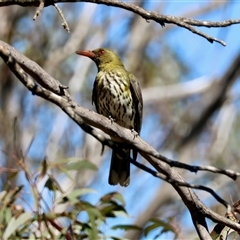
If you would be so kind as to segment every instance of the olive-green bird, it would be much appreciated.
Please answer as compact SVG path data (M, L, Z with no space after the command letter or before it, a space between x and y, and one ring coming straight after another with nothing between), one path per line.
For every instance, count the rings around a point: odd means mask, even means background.
M90 58L94 61L98 68L98 73L95 80L93 89L92 98L98 113L103 115L112 119L121 126L132 130L133 128L136 132L140 133L142 121L143 106L142 97L140 86L135 76L127 71L119 57L112 50L104 48L100 48L92 51L77 51L76 53ZM130 182L130 162L126 159L130 157L130 148L124 148L118 152L115 148L112 153L109 177L108 181L110 185L117 185L118 183L122 186L128 186ZM133 149L133 159L136 160L137 156L137 151Z

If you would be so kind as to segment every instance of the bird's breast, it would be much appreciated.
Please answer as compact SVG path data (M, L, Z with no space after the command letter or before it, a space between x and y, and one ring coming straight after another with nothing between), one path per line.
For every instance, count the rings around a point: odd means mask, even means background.
M95 85L96 91L97 96L95 96L97 100L95 102L97 110L99 113L107 117L111 117L120 125L129 129L134 128L134 123L135 109L130 88L130 83L128 77L123 74L116 72L108 72L110 73L99 72L97 76L95 81L96 81Z

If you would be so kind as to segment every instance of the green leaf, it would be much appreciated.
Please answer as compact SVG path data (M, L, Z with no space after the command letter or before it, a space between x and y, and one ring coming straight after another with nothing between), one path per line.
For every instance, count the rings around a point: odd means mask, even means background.
M44 186L44 187L49 189L51 191L55 191L60 190L58 191L63 192L60 186L56 180L50 175L49 176L49 177Z
M152 220L151 218L149 222L153 224L151 224L147 227L145 228L144 233L145 238L151 231L156 229L159 228L163 228L162 233L165 232L170 231L176 234L176 232L174 228L170 223L163 221L159 219L153 218Z
M114 198L117 199L121 204L122 202L123 207L124 206L126 205L125 201L123 197L120 193L115 193Z
M23 224L25 223L32 218L32 213L28 212L24 212L26 213L21 214L16 220L15 217L11 218L10 222L9 222L5 231L3 235L3 239L9 239L9 238L17 229L19 227Z
M76 189L69 193L63 195L62 200L59 202L64 202L69 201L73 204L77 203L78 201L79 203L79 198L84 195L91 193L96 193L96 191L92 189L88 188L82 188L80 189Z
M11 209L7 207L5 210L5 219L6 223L8 223L12 217L12 213Z
M129 225L131 224L127 225L116 225L111 228L114 230L121 229L126 231L129 230L137 230L141 231L143 229L135 225Z
M66 197L71 198L78 198L86 194L92 193L96 193L96 191L92 189L88 188L79 188L81 189L76 189L74 190L70 193L65 195Z
M3 194L2 199L3 203L6 205L10 203L14 202L15 199L18 193L22 190L23 186L22 185L17 187L16 187L7 192L7 194Z
M83 159L75 157L71 157L71 158L58 159L58 160L51 163L56 164L58 165L61 164L71 163L72 162L83 161Z
M120 193L116 192L113 192L109 193L103 196L103 198L102 196L100 200L104 203L109 202L114 200L118 200L121 204L125 206L125 202L124 199Z
M109 217L124 216L128 216L126 211L124 207L115 202L109 202L108 204L101 206L101 211L104 216Z
M98 170L97 166L91 162L86 160L82 160L84 161L80 161L68 164L66 167L67 170L78 170L87 169L94 170L94 171Z
M86 209L89 215L91 215L95 217L96 218L103 218L103 216L101 212L101 210L100 212L97 208L93 207L90 207Z
M19 173L20 170L17 170L17 171L9 173L8 176L8 180L14 179Z
M4 191L0 192L0 200L4 199L7 193L7 191Z
M15 222L15 226L16 228L20 226L25 223L32 218L33 214L34 213L27 212L25 212L20 215L19 216L16 220Z
M159 228L159 225L155 223L156 224L152 224L145 228L144 232L144 236L147 237L147 236L151 231L157 229L155 228Z
M0 226L1 226L4 227L2 226L6 227L12 217L12 213L10 208L6 206L2 206L0 212ZM2 234L4 233L0 232L0 236L2 236Z
M91 240L95 240L99 238L97 238L97 234L98 230L97 227L95 223L95 218L91 213L90 215L88 211L89 219L91 226L91 227L92 228L88 229L89 235L89 239Z
M51 164L52 165L48 166L54 169L58 168L57 169L67 175L68 177L69 178L74 181L72 178L71 174L69 174L69 171L74 170L80 170L84 169L97 170L97 167L93 163L86 160L84 160L80 158L66 158L64 159L59 159L56 161L55 162L51 162Z
M127 211L123 210L121 211L113 211L114 214L117 218L117 216L120 217L125 217L129 218L129 215L125 212Z
M32 233L30 233L30 236L29 234L28 239L35 240L36 238L34 234Z
M4 223L5 215L5 210L6 206L2 206L0 209L0 225L2 225L3 227Z
M65 175L66 173L66 176L70 179L72 180L70 181L74 181L74 180L71 175L70 173L64 166L60 165L58 166L58 170L64 173Z

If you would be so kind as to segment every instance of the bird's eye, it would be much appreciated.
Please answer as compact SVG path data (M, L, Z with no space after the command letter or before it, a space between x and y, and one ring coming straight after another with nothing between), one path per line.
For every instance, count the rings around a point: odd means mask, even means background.
M100 50L99 52L100 54L104 54L106 52L104 50Z

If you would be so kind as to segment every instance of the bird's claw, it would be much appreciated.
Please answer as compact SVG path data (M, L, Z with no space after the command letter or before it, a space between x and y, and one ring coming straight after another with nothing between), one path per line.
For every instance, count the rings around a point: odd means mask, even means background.
M134 137L133 136L133 140L139 135L138 132L137 132L133 129L131 129L131 131Z
M115 120L114 117L113 119L111 115L109 115L109 119L111 122L112 125Z

